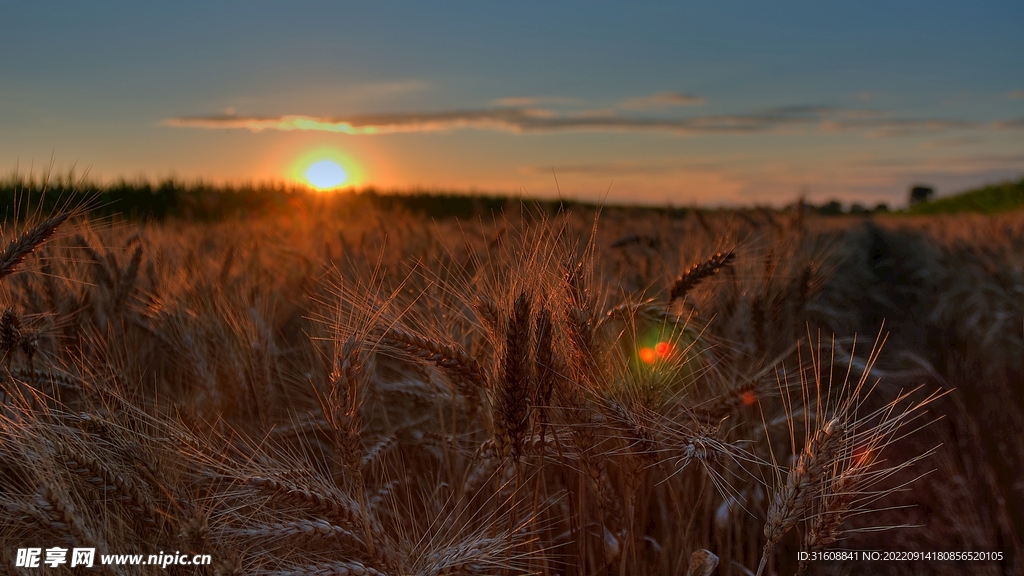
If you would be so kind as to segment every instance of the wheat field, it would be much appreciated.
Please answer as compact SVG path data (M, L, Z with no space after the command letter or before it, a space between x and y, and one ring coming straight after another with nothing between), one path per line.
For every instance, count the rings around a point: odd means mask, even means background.
M459 574L619 575L906 574L1021 574L1024 515L1024 411L1024 216L827 218L768 210L668 213L611 207L542 213L525 206L492 216L434 221L401 210L368 207L206 223L97 220L74 208L5 225L0 263L0 454L0 569L11 574L83 572L66 566L33 570L17 566L15 551L24 546L91 547L110 554L210 554L210 566L98 566L90 571L114 574L450 575ZM800 562L799 552L838 550L1000 550L999 562Z

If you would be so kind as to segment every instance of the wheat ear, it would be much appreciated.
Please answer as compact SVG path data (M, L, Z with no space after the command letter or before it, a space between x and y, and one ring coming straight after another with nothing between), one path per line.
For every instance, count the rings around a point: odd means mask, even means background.
M53 446L54 453L59 457L72 473L104 492L113 492L118 494L118 500L124 503L134 512L140 515L142 520L147 524L154 525L159 521L160 515L156 507L150 499L133 481L129 476L115 473L102 463L100 459L88 455L61 441L54 441Z
M379 532L379 526L369 515L367 511L360 508L359 504L350 498L334 494L326 495L314 490L271 478L259 476L246 477L244 481L258 488L269 495L272 501L292 506L296 506L324 513L336 522L344 527L361 530L368 524L373 532Z
M480 386L485 382L483 374L477 361L468 352L456 345L435 341L395 327L391 327L385 330L381 339L381 344L407 353L415 357L432 363L454 376L475 386Z
M523 442L529 427L528 415L531 392L530 315L529 296L523 291L515 300L512 316L507 319L505 330L505 343L501 366L502 374L496 390L493 411L495 430L495 440L499 455L503 458L510 456L517 463L522 454Z
M674 282L671 288L669 302L683 298L694 288L707 278L716 274L724 267L729 266L735 258L734 251L720 252L702 262L693 265Z
M0 257L0 278L12 274L19 265L39 246L53 235L59 226L67 220L72 213L65 212L45 220L23 234L18 238L7 245Z
M362 542L357 536L348 530L340 526L332 524L322 519L301 519L290 521L273 523L246 528L229 529L224 531L226 534L254 539L266 539L275 541L288 538L304 537L309 541L336 538L349 538Z
M762 574L770 554L783 535L796 524L802 512L808 508L821 491L823 473L826 467L833 463L845 431L845 425L841 418L834 417L818 430L804 448L796 463L789 471L786 484L783 489L776 493L768 512L768 518L764 528L764 534L769 541L765 544L757 574Z
M355 561L338 561L332 563L312 565L298 568L291 570L275 572L276 576L385 576L384 573Z

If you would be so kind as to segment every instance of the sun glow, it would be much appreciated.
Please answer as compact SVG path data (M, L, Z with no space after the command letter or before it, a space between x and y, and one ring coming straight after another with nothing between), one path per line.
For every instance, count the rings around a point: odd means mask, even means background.
M298 156L286 152L282 156L289 159L284 172L285 178L296 184L304 185L321 192L344 190L363 185L365 181L362 166L353 157L331 146L320 146L313 148L308 148Z
M331 160L322 160L315 163L306 170L305 175L307 180L311 186L320 190L326 190L339 187L347 181L348 177L344 169L337 163Z

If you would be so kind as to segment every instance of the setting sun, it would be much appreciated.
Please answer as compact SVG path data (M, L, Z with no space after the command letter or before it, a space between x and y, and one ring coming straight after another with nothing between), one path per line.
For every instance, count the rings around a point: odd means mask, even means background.
M318 189L324 190L338 187L346 182L347 178L346 172L340 165L333 161L329 160L323 160L313 164L306 172L306 178L310 185Z
M298 185L304 185L318 191L333 191L365 185L365 171L360 160L346 151L330 145L311 146L305 142L300 149L283 149L278 151L272 163L280 167L279 172L284 179Z

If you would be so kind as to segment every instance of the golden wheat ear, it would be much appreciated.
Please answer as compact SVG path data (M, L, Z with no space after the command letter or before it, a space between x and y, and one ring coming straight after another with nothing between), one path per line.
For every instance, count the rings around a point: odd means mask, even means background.
M8 244L0 256L0 279L13 273L19 265L23 263L27 256L54 234L59 226L65 222L74 212L66 211L45 220L41 222Z
M720 252L702 262L694 264L673 283L670 293L669 301L673 302L684 297L705 279L718 273L722 268L730 266L735 257L733 250L724 253Z

